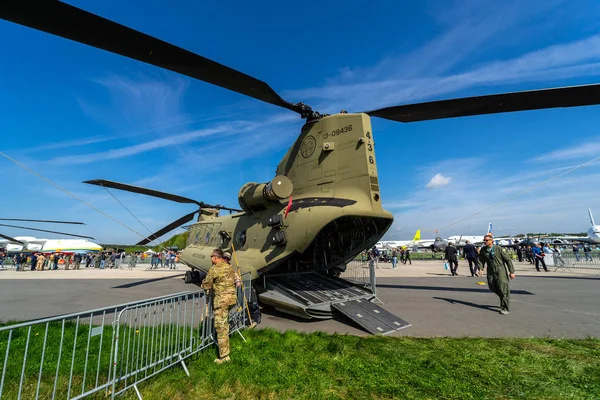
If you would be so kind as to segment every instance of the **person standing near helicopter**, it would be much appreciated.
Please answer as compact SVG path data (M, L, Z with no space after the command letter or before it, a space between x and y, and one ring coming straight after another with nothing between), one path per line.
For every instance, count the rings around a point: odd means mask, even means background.
M213 292L214 325L216 330L219 353L219 357L213 361L218 364L230 361L229 330L229 311L231 307L236 304L237 300L235 284L236 280L236 274L233 268L227 261L222 250L218 248L213 250L211 257L212 265L201 285L205 290Z

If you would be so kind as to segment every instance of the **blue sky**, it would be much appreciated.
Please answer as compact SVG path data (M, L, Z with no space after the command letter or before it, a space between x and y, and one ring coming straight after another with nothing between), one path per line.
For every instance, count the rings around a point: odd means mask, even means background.
M590 0L468 1L379 2L376 7L367 1L321 2L314 6L272 2L174 2L150 1L102 2L73 1L69 3L157 37L264 80L290 102L305 101L322 112L359 111L391 105L473 95L600 82L600 3ZM210 85L93 48L1 21L0 36L5 38L0 73L0 120L2 124L2 151L141 233L148 232L103 188L81 184L83 180L102 178L150 187L236 208L238 190L247 181L270 181L277 164L298 133L303 121L295 114ZM386 239L411 239L416 229L439 229L600 154L599 106L472 117L405 124L372 118L383 203L396 217ZM456 234L482 234L491 220L496 234L513 234L530 231L582 231L588 228L587 207L600 211L597 183L600 176L600 163L594 163L440 232L445 237ZM93 236L101 243L135 243L140 237L1 157L5 194L2 199L3 217L69 219L83 220L87 225L72 231ZM116 191L112 193L153 231L193 210L192 206ZM1 232L13 236L33 234L22 230L2 228Z

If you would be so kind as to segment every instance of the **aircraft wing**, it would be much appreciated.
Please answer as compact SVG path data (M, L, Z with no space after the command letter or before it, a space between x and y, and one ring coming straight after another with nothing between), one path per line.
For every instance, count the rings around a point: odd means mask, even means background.
M550 241L555 240L565 240L575 242L579 242L590 243L593 241L587 236L558 236L556 237L551 237L541 238L545 241L550 240Z
M413 244L417 246L415 247L422 248L428 248L432 245L433 245L435 241L431 240L423 240Z

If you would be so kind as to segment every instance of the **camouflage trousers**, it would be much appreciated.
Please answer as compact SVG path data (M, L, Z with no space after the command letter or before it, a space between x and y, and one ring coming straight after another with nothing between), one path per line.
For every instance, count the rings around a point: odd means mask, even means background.
M217 336L217 340L219 349L219 354L220 358L226 357L230 354L229 337L229 311L232 306L226 306L222 307L214 308L214 324Z

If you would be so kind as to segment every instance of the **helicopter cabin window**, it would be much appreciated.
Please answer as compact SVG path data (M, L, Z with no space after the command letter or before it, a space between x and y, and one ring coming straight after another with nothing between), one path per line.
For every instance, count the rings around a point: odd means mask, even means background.
M238 245L239 248L243 247L245 245L247 237L246 232L246 230L241 230L243 231L239 231L236 235L236 241Z
M219 246L220 248L224 248L227 247L228 243L231 238L227 232L225 231L220 231L219 234Z

